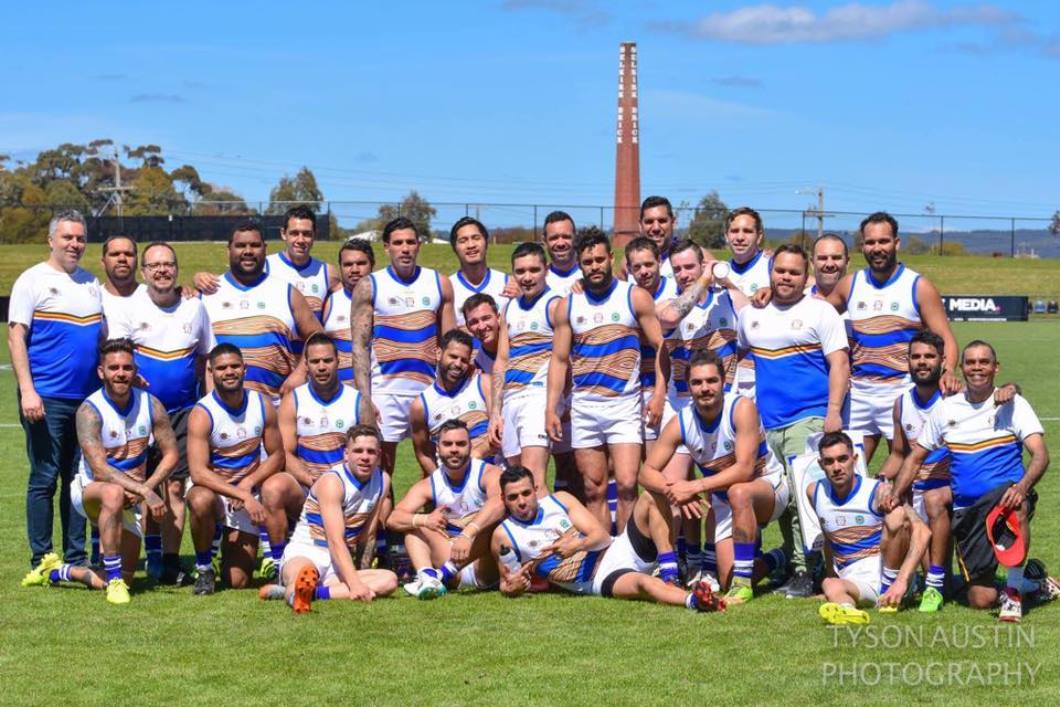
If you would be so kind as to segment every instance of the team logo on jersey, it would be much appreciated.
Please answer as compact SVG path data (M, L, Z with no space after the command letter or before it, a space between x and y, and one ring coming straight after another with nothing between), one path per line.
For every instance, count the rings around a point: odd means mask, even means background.
M320 418L320 427L325 427L328 425L329 419L326 415L325 415Z
M338 419L337 419L335 424L336 428L341 429L344 427L344 421L340 418Z
M905 430L906 428L907 432L911 432L913 430L913 426L910 422L905 425Z
M525 328L526 324L524 321L518 321L516 324L516 330L521 331Z
M759 287L758 283L754 282L753 281L749 289L753 292L756 291L760 288Z
M877 300L873 302L873 311L882 311L883 307L883 301L881 300Z
M250 302L247 300L241 300L239 303L239 308L244 310L250 308Z
M191 323L184 323L182 327L182 329L185 334L189 334L192 333L193 328Z
M410 296L410 297L405 298L405 305L410 308L414 306L415 302L415 298Z
M225 301L223 301L221 307L222 305L222 309L230 309L232 306L231 302Z
M400 304L400 300L399 299L394 297L390 297L389 299L388 297L388 304L392 306L396 306Z
M612 321L617 322L619 321L620 317L619 313L615 312L613 312L611 316L612 320Z
M864 516L860 515L855 516L855 523L860 524L864 523Z
M602 313L598 313L594 314L593 319L594 323L598 324L602 323L604 317Z
M311 291L314 293L318 293L319 289L318 285L314 283L314 284L311 285Z
M118 432L115 430L111 430L110 435L111 438L114 439L118 437Z
M337 317L337 321L341 323L342 322L346 321L347 317L343 314L339 314Z
M750 325L751 329L755 329L759 328L759 323L757 320L753 320Z
M266 307L266 303L263 301L258 301L257 304L257 308L260 310L264 310Z
M146 435L147 431L145 426L144 425L140 425L138 430L140 435Z
M421 301L422 301L423 306L429 306L430 304L430 298L426 296L424 296Z
M890 306L891 311L898 311L899 309L899 303L897 302L892 302Z
M956 425L956 421L951 419L951 420L948 421L947 424L949 427L953 427Z
M796 319L791 322L791 329L799 330L803 327L803 323L801 319Z
M583 316L579 315L576 319L576 323L579 324L584 324L586 320Z
M844 516L840 515L835 520L837 526L845 526L846 524L846 519Z
M566 518L562 518L559 522L560 528L565 531L572 527L570 521Z
M862 301L858 301L856 307L859 310L864 310L868 307L867 306L866 302Z
M538 322L531 322L530 327L531 330L536 330L540 327L539 326Z
M733 446L732 442L727 440L724 444L724 447L726 451L731 451L733 447Z
M260 435L262 431L262 427L260 426L255 426L254 431L255 435Z
M724 317L720 317L719 327L726 327L728 323L727 319Z
M474 410L477 409L477 405L476 401L469 401L468 406L470 410Z
M59 290L58 289L54 287L50 287L49 290L49 294L54 296L59 294Z
M305 288L305 283L301 281L298 281L295 286L300 292L304 292Z
M223 441L228 439L228 435L226 432L222 432L219 434L219 438Z
M303 420L304 424L308 425L312 425L312 419L308 417L304 417Z
M693 331L695 328L695 324L688 322L685 327L687 331Z
M247 435L246 431L244 427L241 426L236 429L236 437L239 439L244 439Z

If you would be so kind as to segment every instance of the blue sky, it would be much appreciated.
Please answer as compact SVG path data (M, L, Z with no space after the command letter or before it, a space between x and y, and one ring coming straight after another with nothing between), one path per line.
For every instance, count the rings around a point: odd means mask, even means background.
M125 144L156 143L164 147L168 167L193 162L208 181L233 188L250 200L264 199L280 175L313 167L329 200L394 200L414 187L431 200L583 205L612 203L617 46L624 39L639 43L642 194L663 193L677 204L716 188L730 205L800 209L813 198L796 190L824 185L830 209L920 211L930 202L945 213L1047 216L1060 206L1057 174L1060 56L1060 6L1045 2L971 4L928 0L885 2L596 2L577 0L500 0L462 3L120 3L103 10L94 3L35 3L6 18L2 66L6 99L0 106L0 150L22 158L61 142L108 137ZM519 208L485 214L499 221L517 218ZM348 206L343 219L362 215Z

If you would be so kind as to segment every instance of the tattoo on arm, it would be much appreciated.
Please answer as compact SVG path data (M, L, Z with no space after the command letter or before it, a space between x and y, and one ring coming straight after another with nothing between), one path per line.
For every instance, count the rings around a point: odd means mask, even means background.
M159 450L164 454L170 450L177 451L177 441L167 412L160 400L151 396L152 414L154 422L152 431ZM159 464L151 478L144 484L153 489L162 479L169 476L173 468L163 464Z
M370 378L369 374L371 365L369 348L373 321L373 310L369 294L372 280L365 278L356 288L352 302L351 323L351 334L353 342L352 353L352 361L355 386L362 396L370 397Z

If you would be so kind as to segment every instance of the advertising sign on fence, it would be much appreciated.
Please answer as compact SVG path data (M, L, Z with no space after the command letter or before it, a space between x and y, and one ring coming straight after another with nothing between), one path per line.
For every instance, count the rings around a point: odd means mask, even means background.
M972 295L943 295L942 301L949 320L960 321L1027 321L1029 309L1029 298L1024 296Z

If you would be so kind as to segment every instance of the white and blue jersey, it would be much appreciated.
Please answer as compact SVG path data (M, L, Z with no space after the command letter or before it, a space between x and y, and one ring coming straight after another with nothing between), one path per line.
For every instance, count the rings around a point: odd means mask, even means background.
M632 296L634 285L615 278L605 293L597 296L587 290L581 293L572 293L568 300L568 317L573 337L571 352L572 386L572 398L576 404L593 401L604 402L640 394L640 326L633 309Z
M27 329L26 343L29 369L36 392L43 398L82 400L99 387L96 350L103 331L103 317L100 284L96 277L82 268L77 268L73 273L57 270L46 263L39 263L20 274L12 289L8 314L9 324L23 324Z
M384 473L378 468L374 469L370 477L364 481L359 480L344 462L327 470L324 474L333 474L342 482L343 488L342 509L345 523L344 538L348 547L352 549L357 543L366 529L374 511L382 500L385 484ZM320 547L328 547L327 538L319 503L314 486L307 496L299 521L292 535L291 543L311 544Z
M687 401L690 397L688 382L688 365L694 351L702 349L711 350L721 358L723 364L724 388L729 392L735 380L737 365L737 316L731 296L727 290L716 288L709 288L705 302L696 304L666 338L671 360L671 372L669 395L673 401Z
M927 401L922 401L917 394L915 387L911 387L898 398L899 412L899 421L909 445L917 441L927 423L931 410L944 398L938 389ZM950 454L948 449L943 446L930 451L918 470L912 487L914 491L921 492L950 485Z
M209 436L210 468L227 482L234 485L255 471L266 454L263 442L266 417L265 405L269 404L263 394L245 388L242 406L232 409L219 397L215 391L204 397L196 404L208 413L211 423Z
M576 264L570 269L565 271L557 268L554 264L550 264L546 273L546 282L547 288L557 295L561 296L565 296L569 294L574 283L582 278L582 273L579 266Z
M265 264L265 272L279 276L303 295L311 311L320 319L324 303L329 291L329 265L325 262L310 256L304 265L299 266L289 259L284 250L267 256Z
M831 549L836 573L841 579L853 574L874 577L878 583L880 572L880 548L883 526L883 516L873 504L880 482L855 474L853 487L846 498L837 498L834 489L827 478L818 481L813 493L813 508L820 521L823 533Z
M389 265L385 270L375 272L370 275L372 286L372 300L374 311L371 352L372 365L371 388L373 396L377 393L415 397L434 380L438 349L438 314L442 305L442 289L440 276L436 271L417 266L410 280L402 280Z
M753 297L758 289L770 287L770 276L772 259L765 256L760 250L754 257L745 263L741 264L729 259L730 273L727 279L734 284L739 291L749 298Z
M570 519L567 507L554 496L550 495L539 500L538 512L530 521L522 521L509 515L501 524L519 562L523 563L540 558L542 550L549 546L562 536L578 532ZM591 593L593 574L604 550L580 551L565 559L552 555L541 560L534 570L536 575L570 592L582 594Z
M471 458L459 482L455 483L450 479L444 468L440 467L429 475L433 508L442 509L446 518L447 532L450 537L455 537L463 531L486 502L487 496L483 479L486 463L480 459Z
M825 301L805 295L795 304L779 306L772 302L762 309L747 307L742 309L737 328L740 347L753 353L756 372L756 401L766 429L784 428L804 418L826 416L829 394L829 366L826 357L837 351L846 350L848 346L844 324L835 309Z
M1041 423L1028 402L1020 394L1004 405L995 406L992 395L982 402L970 403L965 394L957 394L942 399L932 410L917 443L929 451L945 447L950 451L950 475L955 509L971 506L982 496L1001 485L1019 482L1025 473L1022 461L1023 440L1032 435L1044 433Z
M325 333L334 343L337 350L339 362L338 374L340 381L347 385L353 385L351 314L352 304L352 292L344 287L330 294L326 299L323 312L323 328Z
M463 306L467 299L476 294L487 294L491 296L496 304L499 312L509 300L501 294L506 286L508 279L508 275L500 271L488 267L482 281L476 285L472 284L460 270L448 277L454 292L454 309L457 326L462 326L466 323L463 311Z
M267 394L274 403L278 404L282 385L293 370L296 357L292 343L297 333L291 298L294 288L282 276L263 273L251 284L244 285L227 272L222 276L216 293L202 296L208 314L216 343L230 343L241 349L246 369L246 387Z
M887 282L876 282L869 268L853 273L846 306L850 321L853 346L851 353L851 379L854 390L875 389L909 385L908 361L908 343L923 327L917 295L919 274L900 264Z
M655 367L657 352L655 348L642 337L640 343L641 358L640 371L640 381L642 392L646 397L652 394L656 380ZM675 298L679 294L676 282L672 278L660 277L658 285L652 295L653 299L656 304Z
M134 353L139 373L150 386L150 390L162 403L170 414L192 407L198 399L198 358L208 355L212 333L208 316L201 299L180 297L172 306L160 307L152 301L145 288L133 294L120 314L113 320L108 319L110 338L127 337L135 344Z
M549 307L552 301L559 298L547 287L531 302L520 296L510 301L503 310L509 341L509 358L504 381L504 391L505 401L520 393L537 390L544 395L554 336L553 324L549 315Z
M106 454L107 466L142 483L146 478L147 451L153 428L152 396L143 389L131 388L130 397L123 410L101 388L84 400L98 413L101 421L100 440ZM79 465L79 472L86 486L94 479L91 467L82 454Z
M310 381L293 390L296 424L296 446L295 455L303 462L314 481L324 472L343 461L347 430L359 423L360 393L350 386L340 385L332 398L326 400L320 396Z
M466 378L455 390L449 391L439 385L437 381L423 391L420 397L424 412L426 425L432 440L436 441L438 431L444 423L450 420L462 420L469 430L472 455L479 458L491 456L487 434L489 418L481 374L474 373Z

